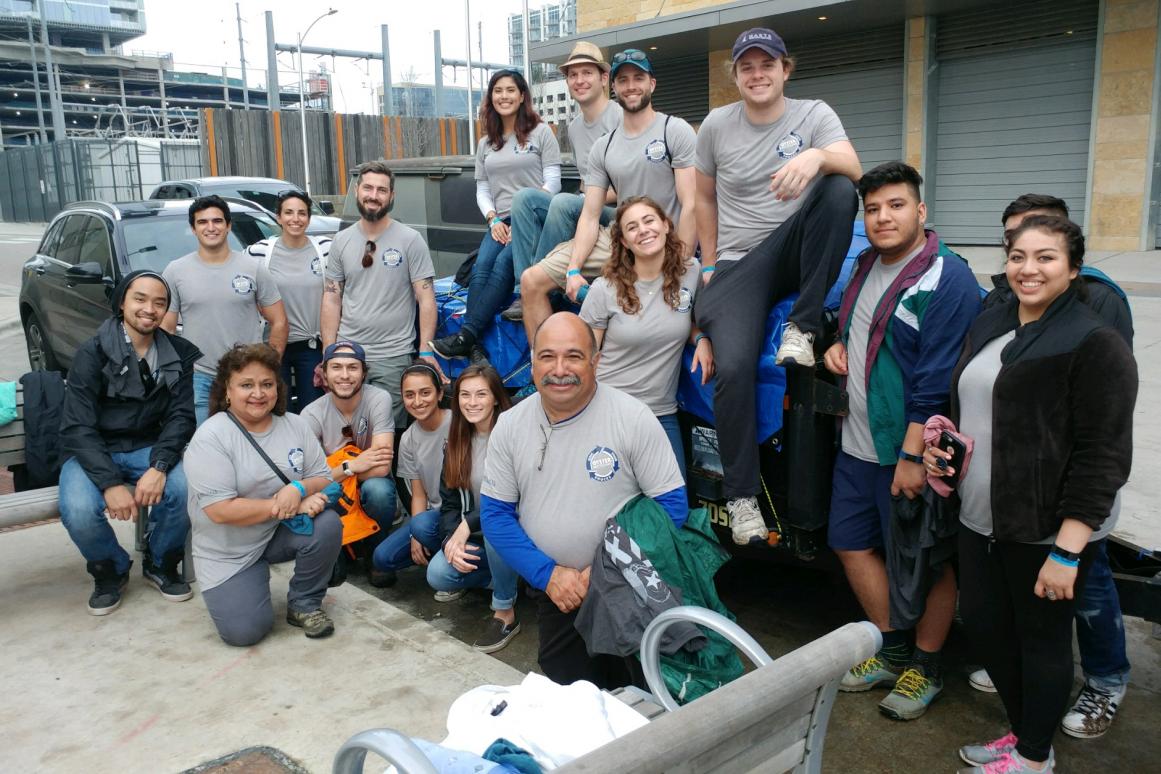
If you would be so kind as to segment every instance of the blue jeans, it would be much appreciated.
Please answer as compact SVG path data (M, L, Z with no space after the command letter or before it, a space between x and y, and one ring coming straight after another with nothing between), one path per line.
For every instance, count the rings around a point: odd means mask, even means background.
M286 384L289 392L287 409L299 414L304 407L323 395L323 390L314 386L313 380L315 367L321 362L322 353L318 347L311 348L307 341L288 343L282 358L281 377Z
M413 537L433 555L439 552L441 546L440 539L440 513L438 509L431 509L410 518L387 536L376 548L373 555L373 565L376 570L390 572L401 570L413 565L410 549L410 541Z
M395 517L397 507L395 482L390 476L365 479L359 485L359 501L364 512L379 524L382 534L386 534L391 527Z
M686 466L684 454L684 448L680 425L677 414L673 413L668 415L657 417L674 451L683 480L686 480Z
M476 553L479 557L476 570L467 574L462 573L451 566L442 550L435 552L428 566L427 573L427 581L435 591L452 591L468 588L492 588L492 610L509 610L514 608L517 592L517 575L494 550L488 541L483 540L485 551ZM480 541L469 540L470 544L478 546Z
M523 271L542 260L556 246L573 238L583 206L584 198L582 194L562 193L551 195L539 188L527 188L519 191L513 197L510 212L512 231L511 247L514 276L518 281ZM615 207L605 206L600 219L601 225L609 225L615 213Z
M496 241L488 230L481 242L469 284L467 307L463 328L471 333L478 339L492 323L495 316L512 298L514 279L511 242L505 246Z
M193 387L196 424L200 426L209 416L209 408L210 392L214 377L194 370L193 377Z
M1075 612L1077 636L1084 676L1100 688L1116 689L1126 686L1129 677L1130 665L1127 658L1124 628L1119 599L1107 557L1106 539L1097 543L1084 587Z
M131 562L129 555L120 545L104 511L106 507L102 491L93 483L75 457L70 457L62 467L59 485L59 507L61 520L71 538L88 562L112 560L117 574L127 573ZM149 509L148 542L149 555L156 564L170 553L183 553L189 526L186 504L187 487L184 472L180 463L168 471L161 500ZM149 467L151 446L130 452L114 452L110 456L121 472L127 485L135 484Z

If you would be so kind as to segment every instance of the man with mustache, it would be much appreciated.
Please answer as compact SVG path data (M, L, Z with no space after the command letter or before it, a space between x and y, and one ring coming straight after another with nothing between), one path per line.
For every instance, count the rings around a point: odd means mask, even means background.
M61 416L60 437L63 457L59 493L61 521L83 555L96 584L87 604L92 615L106 615L119 607L132 563L110 526L109 519L136 520L140 507L149 506L150 531L143 559L143 576L170 601L187 601L193 594L178 572L189 527L181 454L194 432L193 367L202 354L194 344L159 328L170 304L170 288L161 275L152 271L136 271L123 278L112 298L113 315L78 350L71 368Z
M501 415L491 435L481 495L481 517L485 538L530 585L537 604L539 624L539 664L546 676L563 685L582 679L608 689L641 682L640 666L635 657L589 656L583 638L573 624L588 590L592 559L602 540L606 521L617 514L628 501L642 493L658 501L679 528L687 520L688 508L682 476L663 429L645 403L595 380L599 354L592 330L575 314L564 312L549 316L532 338L532 368L538 392Z
M323 349L339 340L360 342L366 352L367 380L390 393L396 426L404 426L407 421L400 394L400 379L403 370L412 362L416 347L416 308L418 304L419 341L427 342L436 337L437 313L433 282L434 269L428 247L417 231L389 217L394 201L394 174L382 161L365 162L359 169L356 198L361 219L334 237L326 271L320 317ZM421 351L418 356L439 371L433 351Z

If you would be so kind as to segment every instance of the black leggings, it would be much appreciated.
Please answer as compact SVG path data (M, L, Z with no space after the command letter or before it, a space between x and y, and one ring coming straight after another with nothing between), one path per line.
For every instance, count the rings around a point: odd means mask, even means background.
M1056 728L1065 713L1072 690L1074 671L1072 644L1073 615L1096 544L1091 542L1082 553L1073 599L1052 601L1034 596L1035 582L1052 546L992 541L969 529L959 529L960 612L977 651L1003 703L1021 756L1033 761L1047 760Z
M643 671L637 656L621 657L605 654L589 655L584 639L575 627L576 611L563 614L545 592L530 588L529 594L537 603L539 638L538 663L545 675L559 684L566 685L578 680L586 680L605 690L610 690L629 685L646 688Z

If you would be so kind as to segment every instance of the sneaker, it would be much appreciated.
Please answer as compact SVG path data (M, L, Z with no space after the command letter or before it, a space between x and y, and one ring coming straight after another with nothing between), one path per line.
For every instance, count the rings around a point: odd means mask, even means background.
M473 344L470 348L468 357L471 365L478 366L490 366L491 364L486 349L482 346L478 344Z
M1120 704L1124 698L1126 689L1123 685L1118 689L1103 688L1093 685L1091 681L1086 681L1074 705L1064 717L1061 723L1062 730L1070 736L1083 739L1097 738L1105 734L1110 728Z
M521 627L518 619L509 625L497 618L491 617L485 632L472 645L474 650L484 653L492 653L503 649L520 631Z
M88 610L90 614L97 616L106 615L114 611L121 605L122 593L128 585L129 577L128 569L124 574L116 574L112 560L103 560L98 562L87 562L87 571L94 577L94 589L88 601Z
M997 693L995 686L987 672L986 669L979 669L972 672L969 676L969 685L976 690L987 693Z
M434 595L434 601L438 603L449 603L458 600L464 596L466 592L466 589L459 589L451 591L437 591Z
M840 682L839 690L845 692L862 692L880 685L894 688L900 673L892 668L877 654L848 670Z
M960 748L959 755L964 762L970 765L979 767L984 766L1015 750L1018 738L1010 732L1003 737L986 743L967 745Z
M311 638L322 638L331 635L334 631L334 623L321 608L312 611L302 612L287 610L287 621L290 625L302 628L306 637Z
M502 319L517 322L522 321L523 317L522 306L522 299L518 297L510 306L501 312Z
M372 568L369 574L369 581L372 586L376 588L389 588L394 586L397 581L397 574L393 571L383 571Z
M1009 752L1000 754L995 760L981 766L973 766L969 768L962 768L958 770L958 774L1016 774L1026 772L1037 772L1037 774L1054 774L1055 759L1052 753L1043 769L1035 769L1013 749Z
M174 602L186 601L194 597L190 584L185 581L177 570L177 566L181 561L181 553L164 558L160 566L154 565L148 553L143 556L142 570L144 579L157 588L165 599Z
M746 545L752 543L766 542L769 536L769 532L755 497L731 499L726 505L729 512L733 543L740 545Z
M815 362L813 344L815 334L802 332L794 322L788 322L783 329L782 340L776 356L776 365L784 365L813 366Z
M929 678L919 668L909 667L899 676L893 689L879 704L880 711L886 716L896 720L914 720L926 713L928 706L942 693L943 683L940 678Z
M475 342L475 336L462 330L454 334L428 342L428 346L437 354L445 359L464 358L468 357Z

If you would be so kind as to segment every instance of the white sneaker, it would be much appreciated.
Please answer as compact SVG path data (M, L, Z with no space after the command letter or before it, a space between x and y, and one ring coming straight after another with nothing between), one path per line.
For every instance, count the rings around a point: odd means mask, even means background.
M993 682L985 669L978 669L970 674L969 679L969 685L976 690L987 693L995 693L997 692Z
M1125 686L1115 689L1097 687L1087 680L1074 705L1064 717L1061 723L1062 730L1070 736L1083 739L1096 738L1104 735L1110 728L1120 703L1123 702L1126 690Z
M755 497L732 499L727 504L727 510L729 514L733 541L739 545L746 545L753 542L765 542L769 536L769 532Z
M813 344L815 334L802 332L794 322L788 322L783 329L782 340L776 356L776 365L783 365L788 364L811 367L815 362Z
M434 601L438 603L449 603L457 600L463 597L466 593L466 589L459 589L451 591L437 591L434 595Z

